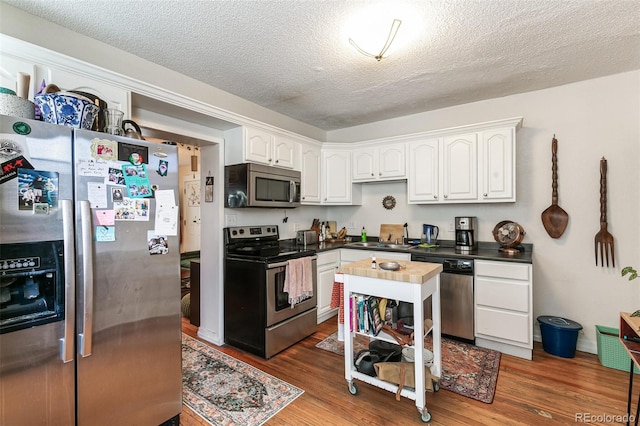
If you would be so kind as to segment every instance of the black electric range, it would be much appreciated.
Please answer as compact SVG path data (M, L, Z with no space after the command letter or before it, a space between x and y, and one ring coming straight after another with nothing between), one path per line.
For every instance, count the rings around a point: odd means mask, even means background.
M297 246L289 241L279 241L279 233L277 225L253 226L230 227L224 229L225 245L224 298L224 343L268 359L289 346L314 333L317 328L317 260L316 251ZM311 268L312 293L300 301L293 302L288 298L287 281L293 278L287 273L290 263L307 264L307 259L297 260L308 256L308 264Z

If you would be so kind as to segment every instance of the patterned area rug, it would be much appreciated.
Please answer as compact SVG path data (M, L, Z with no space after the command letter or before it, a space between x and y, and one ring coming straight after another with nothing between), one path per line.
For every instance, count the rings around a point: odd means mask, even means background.
M210 347L182 333L183 403L213 425L222 425L226 426L239 425L254 426L261 425L303 393L304 391Z
M497 351L483 348L442 337L442 376L439 381L440 389L446 389L464 396L488 403L493 402L498 376L501 354ZM344 355L344 343L337 340L337 331L315 346L340 355ZM368 348L369 338L359 335L354 340L354 354L360 350ZM432 349L431 334L425 338L425 347Z

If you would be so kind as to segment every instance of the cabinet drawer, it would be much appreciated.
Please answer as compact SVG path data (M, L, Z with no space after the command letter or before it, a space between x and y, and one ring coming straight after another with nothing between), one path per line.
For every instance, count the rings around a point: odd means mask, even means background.
M509 340L525 344L530 344L532 330L529 329L530 319L528 314L508 312L482 307L476 308L476 334L480 334Z
M522 280L528 281L530 278L530 264L519 264L504 262L475 261L474 267L476 276L486 276Z
M333 250L331 251L318 253L317 265L318 267L329 264L332 265L338 265L340 261L340 250Z
M512 281L503 280L494 278L478 277L476 280L476 304L483 305L525 312L529 312L529 286L528 282Z

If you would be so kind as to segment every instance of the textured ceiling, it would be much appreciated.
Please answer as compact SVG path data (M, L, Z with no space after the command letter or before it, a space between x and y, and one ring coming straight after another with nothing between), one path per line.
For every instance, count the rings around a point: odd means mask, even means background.
M325 130L332 130L465 103L535 90L627 71L640 68L640 0L519 0L375 1L209 0L158 1L1 0L7 4L201 81L270 109ZM349 36L359 40L355 30L347 31L345 25L354 17L373 7L392 4L394 12L385 12L386 22L379 27L384 40L394 17L403 21L389 57L378 62L355 51L347 42Z

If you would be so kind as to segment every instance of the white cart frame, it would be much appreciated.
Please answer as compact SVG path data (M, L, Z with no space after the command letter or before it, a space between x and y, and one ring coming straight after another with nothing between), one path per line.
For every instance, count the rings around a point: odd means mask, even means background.
M421 284L375 278L340 273L335 275L335 282L344 282L344 306L345 330L344 349L345 375L350 393L356 395L357 387L353 382L354 378L396 394L398 386L356 371L353 356L353 338L357 332L349 331L352 317L350 298L352 294L361 294L413 303L414 327L414 336L425 336L423 301L431 295L433 322L432 332L434 361L431 370L433 375L441 377L441 369L440 278L439 273ZM424 368L415 368L415 391L404 387L399 395L415 400L420 417L423 422L430 422L431 416L426 406L426 397ZM424 365L424 338L415 338L414 343L414 361L416 366ZM369 337L387 341L397 343L393 338L384 332L380 332L377 336L362 334Z

